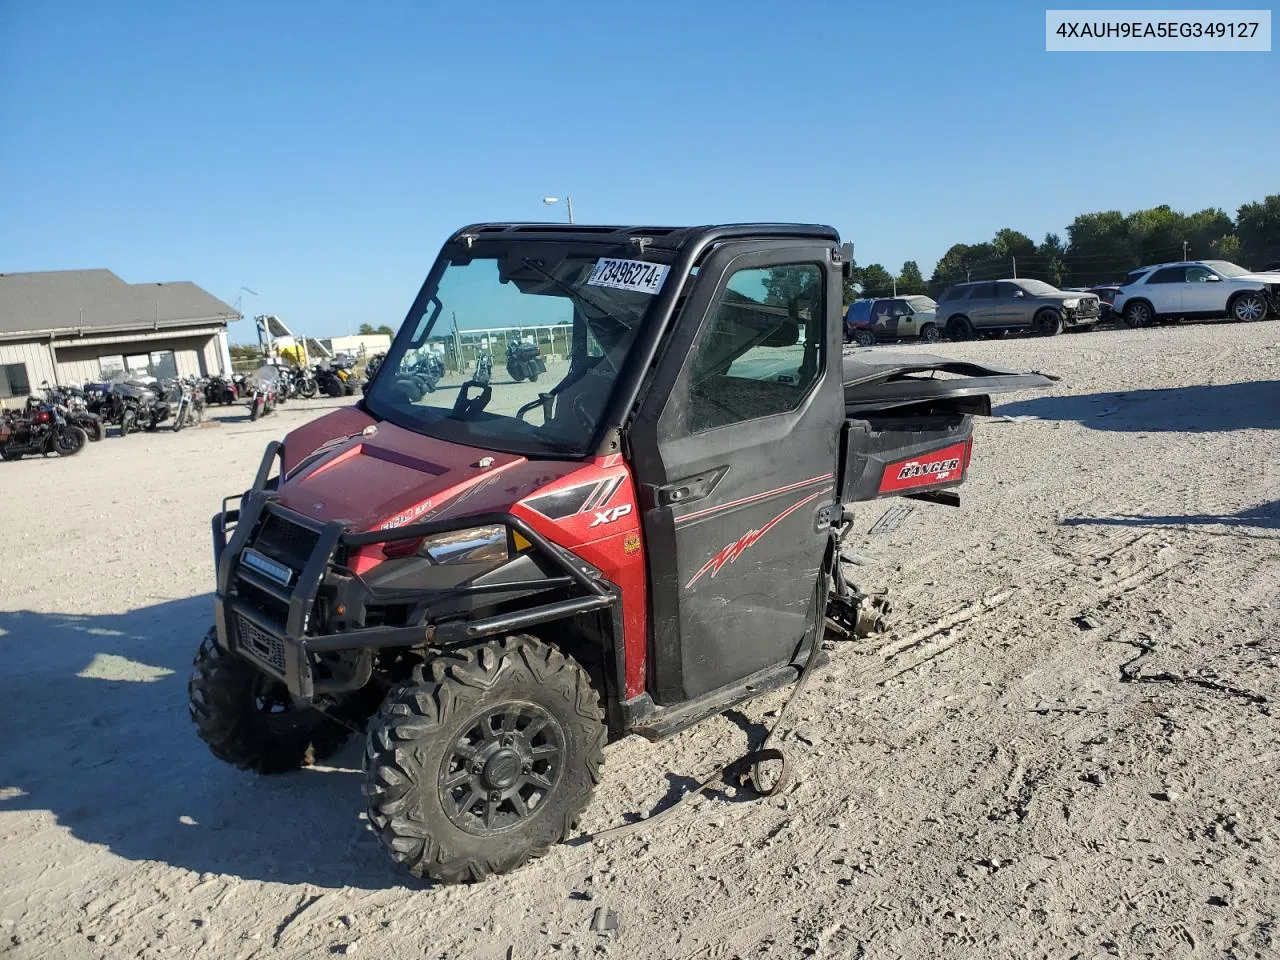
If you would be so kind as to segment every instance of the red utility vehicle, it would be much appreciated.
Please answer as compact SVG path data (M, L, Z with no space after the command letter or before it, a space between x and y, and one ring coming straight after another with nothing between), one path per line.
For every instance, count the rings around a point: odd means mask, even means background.
M191 715L215 755L262 774L292 769L333 753L353 730L366 731L365 786L369 823L391 856L414 873L453 882L512 869L565 837L590 798L607 741L633 732L656 739L797 678L816 650L827 617L853 632L875 624L881 612L842 577L838 543L856 502L897 495L952 504L970 462L973 415L990 413L990 393L1046 385L1047 379L907 353L842 357L841 280L853 253L828 226L758 224L681 228L482 224L462 229L446 242L366 394L352 407L331 413L270 444L251 487L215 516L216 624L199 650L190 686ZM458 350L467 330L499 319L536 333L546 349L546 376L537 382L447 374L432 393L411 388L410 373L433 344L445 344L462 372L473 366Z

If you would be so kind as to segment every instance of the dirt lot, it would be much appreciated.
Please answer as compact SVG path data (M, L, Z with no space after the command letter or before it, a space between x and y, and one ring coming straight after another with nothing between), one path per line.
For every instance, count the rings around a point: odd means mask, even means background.
M1280 352L1280 323L1092 333L939 347L937 352L1052 372L1064 378L1049 395L1014 396L983 424L961 510L920 505L899 530L867 536L889 503L866 507L851 547L870 561L853 572L866 588L890 587L898 603L893 634L831 648L831 663L797 704L795 786L771 801L708 797L652 830L607 844L565 844L513 875L469 888L431 888L395 871L361 823L356 743L331 766L263 780L219 764L198 741L186 716L186 670L210 616L208 519L222 495L245 487L265 441L315 414L295 404L259 424L232 419L181 434L109 438L74 459L0 464L0 654L0 955L67 960L104 957L293 958L355 953L373 958L693 957L1280 957ZM748 733L783 701L779 693L660 745L631 739L612 746L586 830L653 808L743 749ZM617 930L592 932L597 908L616 912Z

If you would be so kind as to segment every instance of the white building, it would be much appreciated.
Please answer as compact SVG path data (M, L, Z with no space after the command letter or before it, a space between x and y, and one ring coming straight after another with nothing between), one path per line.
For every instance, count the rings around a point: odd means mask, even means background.
M106 378L119 371L158 376L197 376L231 372L226 325L239 317L236 310L189 281L129 284L107 269L0 274L0 405L17 398L19 402L45 381L52 384L75 385Z

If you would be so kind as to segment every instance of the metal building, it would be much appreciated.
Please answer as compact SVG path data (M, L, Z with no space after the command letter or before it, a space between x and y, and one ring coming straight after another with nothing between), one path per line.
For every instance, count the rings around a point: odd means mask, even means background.
M107 269L0 274L0 405L23 399L42 383L75 385L108 378L119 371L157 376L197 376L231 372L226 325L239 317L238 312L191 282L127 283Z

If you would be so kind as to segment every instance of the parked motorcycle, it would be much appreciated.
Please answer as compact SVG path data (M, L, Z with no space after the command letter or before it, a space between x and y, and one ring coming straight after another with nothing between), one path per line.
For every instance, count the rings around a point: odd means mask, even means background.
M278 402L279 396L278 391L280 372L277 367L267 365L260 368L252 377L249 397L250 421L254 421L273 412Z
M491 382L493 362L490 352L486 349L481 352L477 357L475 371L472 377L472 381L477 384L483 386Z
M68 423L53 404L38 401L26 416L7 412L0 418L0 459L11 461L30 454L72 456L82 450L89 440L83 428Z
M173 431L178 432L188 425L197 426L202 422L205 403L205 393L194 381L180 381L175 384L170 396L173 407Z
M140 429L152 432L171 415L171 405L162 399L160 390L153 379L147 380L132 380L117 380L112 383L110 395L110 421L119 425L121 438Z
M316 366L314 374L318 391L330 397L337 398L348 394L348 386L345 377L345 371L329 366Z
M42 385L47 402L55 406L67 422L84 430L89 440L95 442L104 438L106 427L101 416L89 410L87 394L82 389L72 386L51 387L46 381ZM30 398L28 402L29 408L36 398Z
M226 378L219 375L209 377L205 387L205 400L208 405L220 405L235 404L239 399L240 394L235 380Z
M512 336L507 345L506 368L509 375L518 383L526 379L536 383L539 375L546 372L545 362L541 357L537 343Z
M434 392L440 380L446 373L444 363L437 354L428 351L419 355L408 368L396 376L396 383L403 393L408 397L410 402L417 402L424 394Z
M305 399L311 399L318 395L319 389L315 376L310 368L299 368L292 371L293 376L295 393Z

